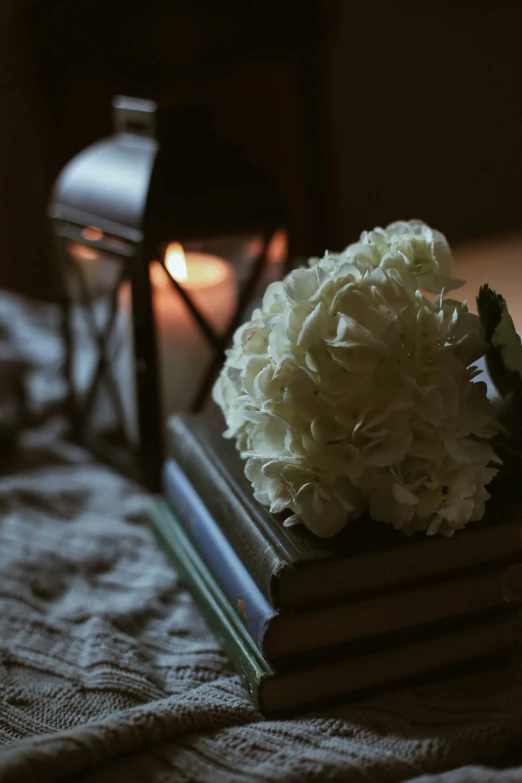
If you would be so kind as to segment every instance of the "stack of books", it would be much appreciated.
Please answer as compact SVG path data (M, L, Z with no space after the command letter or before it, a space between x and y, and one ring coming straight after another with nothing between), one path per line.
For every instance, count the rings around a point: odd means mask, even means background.
M288 528L255 501L235 447L201 417L175 416L170 423L169 457L164 466L164 497L155 503L150 513L153 526L204 615L245 680L254 701L265 715L288 713L449 671L464 663L480 661L505 652L515 640L515 614L519 599L522 516L515 492L499 491L488 504L485 518L449 538L417 535L410 537L365 517L328 541L317 539L302 526Z

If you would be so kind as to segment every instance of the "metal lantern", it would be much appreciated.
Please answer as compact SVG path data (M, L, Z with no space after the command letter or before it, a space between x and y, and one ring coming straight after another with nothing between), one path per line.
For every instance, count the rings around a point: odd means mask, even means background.
M202 409L233 331L248 314L249 307L270 280L281 275L286 252L285 213L269 178L215 132L209 111L200 109L164 109L149 101L120 97L113 101L115 134L80 153L67 165L57 180L49 210L63 287L63 318L70 413L74 436L104 460L156 490L159 482L166 419L175 411Z

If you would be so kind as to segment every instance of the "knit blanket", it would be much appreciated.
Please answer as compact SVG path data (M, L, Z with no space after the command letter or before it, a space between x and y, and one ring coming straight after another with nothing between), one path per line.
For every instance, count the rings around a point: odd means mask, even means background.
M251 704L247 693L152 534L146 520L147 495L141 488L93 460L86 452L61 438L62 425L55 415L63 388L59 376L61 356L57 330L58 316L52 307L31 306L12 296L0 297L0 325L4 324L3 335L34 367L28 384L35 415L32 427L21 434L19 449L2 466L0 482L0 783L26 783L58 780L79 783L158 783L168 781L228 782L423 781L508 783L522 779L516 751L522 744L521 663L517 651L504 662L425 686L380 694L357 703L314 712L288 720L264 720Z

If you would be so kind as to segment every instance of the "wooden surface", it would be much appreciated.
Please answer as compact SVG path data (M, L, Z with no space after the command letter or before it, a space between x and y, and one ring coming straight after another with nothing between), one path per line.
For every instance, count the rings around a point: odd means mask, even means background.
M522 233L467 242L453 247L456 264L454 275L466 281L466 285L449 294L453 297L462 300L467 299L470 310L476 313L476 298L480 285L487 283L497 292L504 296L518 331L522 332Z

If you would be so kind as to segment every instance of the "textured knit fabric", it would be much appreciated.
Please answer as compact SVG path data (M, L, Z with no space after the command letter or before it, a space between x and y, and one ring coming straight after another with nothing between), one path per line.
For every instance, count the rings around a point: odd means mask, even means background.
M355 704L314 712L291 720L265 721L253 707L246 691L150 532L144 512L148 499L141 489L91 459L85 452L60 440L58 428L50 421L23 434L19 453L3 465L0 481L0 783L62 780L71 783L278 781L395 781L507 783L522 779L522 769L494 769L522 744L522 709L518 654L514 654L504 663L438 683L381 695ZM48 387L52 409L62 390L49 369L60 356L53 333L57 315L51 310L23 319L17 299L0 299L0 321L10 321L10 336L35 366L30 389L41 396ZM40 397L38 410L41 415L46 408Z

